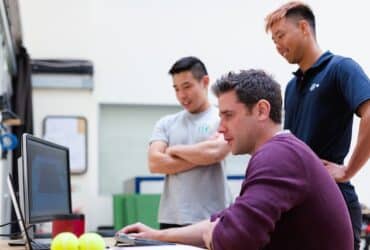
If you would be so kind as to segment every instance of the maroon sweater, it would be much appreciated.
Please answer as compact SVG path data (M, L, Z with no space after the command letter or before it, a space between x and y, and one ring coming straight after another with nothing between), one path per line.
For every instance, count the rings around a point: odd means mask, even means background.
M213 233L213 249L248 250L260 249L271 250L353 250L353 239L349 215L344 201L338 187L316 155L301 141L288 132L273 137L252 155L246 173L246 177L242 185L240 195L230 207L211 217L212 222L219 216L220 220Z

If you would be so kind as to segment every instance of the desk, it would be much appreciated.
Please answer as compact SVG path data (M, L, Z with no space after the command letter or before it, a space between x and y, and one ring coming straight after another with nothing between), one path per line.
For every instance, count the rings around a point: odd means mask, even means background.
M119 250L124 249L129 250L133 249L148 250L167 250L171 249L182 250L203 250L205 249L186 245L185 245L168 245L164 246L152 246L134 247L114 247L109 249L114 250Z
M123 249L130 250L138 249L143 250L153 250L168 249L187 250L199 250L202 248L192 247L194 246L181 245L177 245L157 246L135 247L112 247L114 244L114 239L112 238L107 238L105 239L107 246L111 246L110 247L109 249L114 250L119 250ZM10 240L7 240L3 238L4 239L0 239L0 249L3 250L25 250L24 246L13 247L8 246L8 241Z
M23 247L19 246L21 247L12 247L8 246L8 241L10 241L3 238L1 238L0 241L0 249L3 250L23 250L25 249L24 245Z

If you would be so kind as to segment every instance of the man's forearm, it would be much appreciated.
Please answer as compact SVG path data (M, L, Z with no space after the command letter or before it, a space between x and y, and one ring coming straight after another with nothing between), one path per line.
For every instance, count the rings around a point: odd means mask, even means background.
M150 171L153 173L170 174L175 174L181 172L187 171L196 166L192 163L180 158L169 155L165 153L160 152L156 152L149 156L149 163L148 161Z
M345 175L349 178L348 179L354 176L363 166L368 160L370 156L370 114L365 114L361 119L360 124L357 141L356 145L352 154L346 170L346 174Z
M197 246L200 247L204 247L205 245L203 241L203 234L205 234L210 229L212 225L210 221L209 220L205 220L195 224L184 227L167 229L168 230L162 230L158 231L157 239L159 240L179 243Z
M228 145L226 141L212 140L208 140L206 141L191 145L178 145L172 146L167 148L166 152L173 156L176 156L194 164L199 165L206 165L221 161L223 159L226 157L230 150Z

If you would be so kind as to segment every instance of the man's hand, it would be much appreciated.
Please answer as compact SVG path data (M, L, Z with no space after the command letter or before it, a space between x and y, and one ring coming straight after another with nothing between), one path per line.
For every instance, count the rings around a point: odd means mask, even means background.
M207 249L211 250L213 249L212 244L212 237L214 229L218 223L219 221L219 219L218 219L213 222L211 222L210 228L202 235L204 243L207 248Z
M224 141L224 137L223 133L217 132L216 132L208 139L213 140L220 140Z
M325 160L322 160L323 163L326 168L331 176L333 177L336 182L344 182L349 181L350 177L349 179L346 175L346 172L347 168L343 165L336 164L336 163Z
M121 232L132 235L133 237L142 238L153 239L157 240L158 230L153 229L141 223L134 223L136 224L129 225L121 229L120 232Z

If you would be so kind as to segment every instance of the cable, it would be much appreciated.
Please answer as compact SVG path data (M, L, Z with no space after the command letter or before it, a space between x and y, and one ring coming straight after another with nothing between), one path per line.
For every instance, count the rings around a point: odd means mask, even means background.
M13 220L15 221L8 222L0 225L0 228L11 224L18 223L18 220Z
M22 234L22 232L13 232L15 233L5 234L0 234L0 237L10 237L17 236ZM18 223L18 220L13 220L15 221L8 222L0 225L0 228L11 224ZM34 225L29 225L26 227L26 231L27 230L33 226Z
M9 237L18 236L22 233L20 232L13 232L15 233L5 234L0 234L0 237Z
M15 233L5 234L0 234L0 237L10 237L17 236L22 232L13 232ZM0 225L0 228L5 226L13 224L18 222L18 220L13 220L15 221L11 221Z

